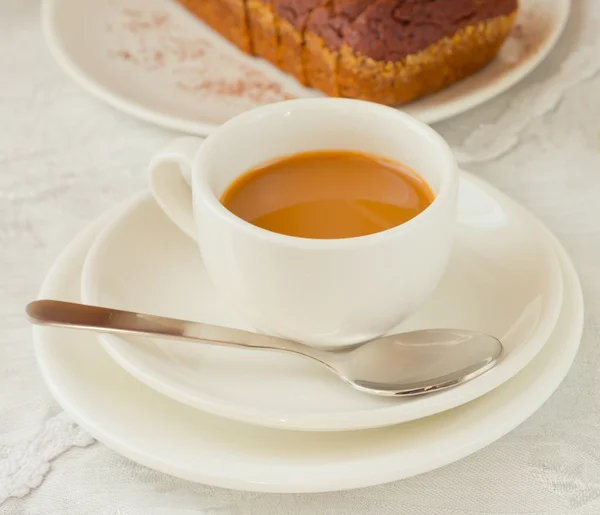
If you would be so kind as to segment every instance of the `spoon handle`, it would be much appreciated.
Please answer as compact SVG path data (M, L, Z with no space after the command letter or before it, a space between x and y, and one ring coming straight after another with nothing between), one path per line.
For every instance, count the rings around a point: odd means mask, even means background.
M37 300L26 306L26 313L30 321L35 324L77 329L92 330L105 333L120 334L132 334L163 338L194 341L203 343L237 347L287 351L306 356L321 361L318 350L290 340L241 330L165 317L132 312L115 309L54 300Z

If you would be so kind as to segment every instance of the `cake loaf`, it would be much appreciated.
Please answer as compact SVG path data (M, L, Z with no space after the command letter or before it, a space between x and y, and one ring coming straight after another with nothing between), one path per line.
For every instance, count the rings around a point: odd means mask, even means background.
M266 59L305 85L315 88L328 95L368 100L389 105L402 104L443 89L479 70L493 59L512 28L518 7L518 0L178 0L197 16L245 52Z

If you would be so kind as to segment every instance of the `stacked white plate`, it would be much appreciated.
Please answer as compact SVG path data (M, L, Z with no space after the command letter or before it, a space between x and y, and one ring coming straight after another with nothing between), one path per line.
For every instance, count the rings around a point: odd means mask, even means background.
M573 361L581 336L583 320L582 293L570 259L552 235L532 216L494 188L465 173L461 180L457 246L443 282L430 300L396 330L439 326L478 329L501 337L506 355L496 368L473 381L445 391L408 399L376 398L355 391L311 362L273 353L223 348L35 327L35 348L44 378L59 403L75 420L105 445L142 464L182 478L218 486L266 492L316 492L355 488L393 481L434 469L473 453L509 432L539 408L559 385ZM211 288L195 244L169 221L146 192L96 222L66 248L47 277L39 297L77 301L246 328Z

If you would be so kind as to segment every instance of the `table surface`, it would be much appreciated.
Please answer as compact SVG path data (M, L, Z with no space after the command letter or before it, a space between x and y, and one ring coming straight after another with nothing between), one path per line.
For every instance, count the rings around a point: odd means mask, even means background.
M550 227L572 255L583 285L586 304L586 324L582 346L572 370L558 391L536 414L509 435L471 457L434 472L392 484L350 492L313 495L277 495L236 492L189 483L149 470L113 453L73 424L54 402L38 373L31 343L31 331L23 316L23 306L35 297L46 272L63 247L94 218L145 186L145 168L151 154L177 134L136 121L107 107L83 91L61 72L46 50L39 24L39 0L3 0L0 6L0 330L0 513L33 515L54 513L146 515L233 514L298 514L551 515L600 514L600 182L600 1L574 0L574 11L564 36L549 58L524 82L480 108L435 126L452 145L464 168L491 182L530 210Z

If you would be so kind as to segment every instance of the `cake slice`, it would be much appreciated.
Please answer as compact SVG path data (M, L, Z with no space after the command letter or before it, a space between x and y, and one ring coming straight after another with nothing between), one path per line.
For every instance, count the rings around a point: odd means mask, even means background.
M308 85L317 89L330 96L340 96L337 82L337 73L339 54L339 49L344 39L345 34L354 21L375 0L329 0L314 9L310 15L306 27L304 41L304 61L305 74Z
M305 28L312 11L321 4L328 0L274 0L274 12L277 18L279 33L278 57L277 59L279 68L296 78L302 85L307 85L308 83L304 70L303 53Z
M352 25L345 31L338 64L338 96L368 100L389 105L401 104L438 91L474 73L493 59L512 28L518 7L517 0L377 0L358 16Z
M246 0L177 0L192 13L243 51L252 54L251 42L247 24L246 11Z
M278 63L279 33L277 19L274 12L274 0L246 0L247 16L252 48L255 55L264 58L276 66Z

